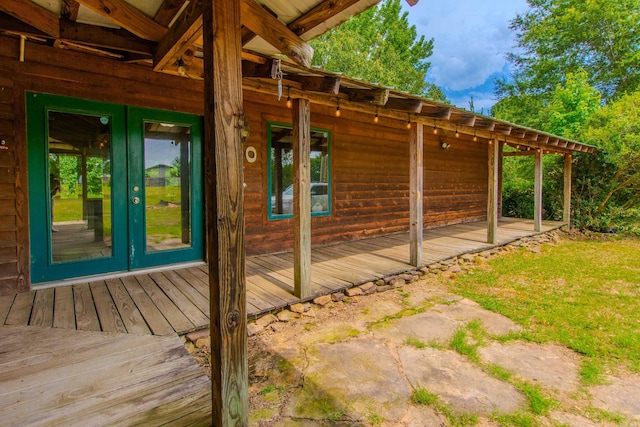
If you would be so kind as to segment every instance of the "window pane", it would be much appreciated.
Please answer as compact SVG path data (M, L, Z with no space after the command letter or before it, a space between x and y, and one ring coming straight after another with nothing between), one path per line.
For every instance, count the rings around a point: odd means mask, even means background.
M52 262L65 262L86 259L112 256L111 229L111 169L110 165L111 135L111 121L109 117L100 117L51 111L48 114L48 132L49 184L51 225L50 229Z
M165 123L157 123L145 122L145 139L144 154L145 176L145 202L146 246L147 252L191 247L190 160L190 144L191 128L187 127Z
M270 125L269 167L270 181L269 191L271 216L289 216L293 214L293 152L291 143L292 131L290 127L278 125ZM312 130L311 135L310 162L311 190L311 206L312 214L325 214L330 212L329 193L330 166L329 151L329 133L325 131Z

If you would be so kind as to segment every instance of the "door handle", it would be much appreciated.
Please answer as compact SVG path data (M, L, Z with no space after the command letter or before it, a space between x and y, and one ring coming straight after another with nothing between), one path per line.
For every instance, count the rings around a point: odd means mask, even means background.
M135 196L133 198L132 196L131 202L135 205L136 205L140 204L140 200L141 201L139 197Z

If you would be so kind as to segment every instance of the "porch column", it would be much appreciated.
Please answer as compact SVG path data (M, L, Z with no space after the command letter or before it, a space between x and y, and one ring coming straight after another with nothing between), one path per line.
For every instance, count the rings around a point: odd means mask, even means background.
M234 0L206 0L203 5L204 79L204 119L205 187L207 248L209 267L211 354L212 406L212 426L248 425L248 382L244 227L242 149L241 130L243 121L241 68L240 3Z
M504 142L500 142L500 147L499 147L497 163L498 165L498 173L497 184L498 188L497 199L497 215L498 219L502 217L503 195L503 173L504 151Z
M563 212L563 220L567 225L567 227L570 227L571 209L572 180L572 155L568 153L564 155L564 166L563 170L564 182Z
M542 232L542 150L537 148L535 152L534 177L534 232Z
M411 123L409 146L410 144L410 265L417 267L422 266L423 223L423 176L424 172L423 165L423 124L416 122Z
M496 244L497 239L498 221L498 211L497 207L498 193L498 173L499 153L501 145L496 141L490 139L488 145L488 188L487 211L487 243L492 244Z
M296 297L305 298L311 295L311 204L310 181L310 104L308 99L295 98L293 102L292 110L293 126L292 138L293 154L293 183L294 187L293 204L294 230L294 292Z

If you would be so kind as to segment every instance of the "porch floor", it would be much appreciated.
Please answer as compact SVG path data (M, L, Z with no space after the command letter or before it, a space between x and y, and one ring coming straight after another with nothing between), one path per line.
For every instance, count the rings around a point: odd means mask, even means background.
M5 426L29 426L146 425L205 426L211 424L211 383L207 375L188 352L179 336L140 336L25 326L0 326L0 404L1 424Z
M12 296L0 297L0 325L23 326L35 326L144 335L165 335L182 334L209 326L208 267L201 266L153 272L28 292ZM336 292L368 281L411 270L408 260L409 256L409 237L407 232L312 248L312 297ZM509 218L501 218L499 225L497 246L486 244L486 222L477 222L424 230L423 261L425 265L466 253L478 251L505 244L523 237L538 234L533 231L533 221ZM250 318L285 307L300 300L293 295L293 255L289 252L276 254L247 257L247 314ZM543 232L563 226L561 222L544 221Z

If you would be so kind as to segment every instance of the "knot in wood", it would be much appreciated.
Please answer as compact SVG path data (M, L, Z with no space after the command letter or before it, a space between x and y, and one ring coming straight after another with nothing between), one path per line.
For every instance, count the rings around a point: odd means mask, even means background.
M230 312L229 312L226 317L226 326L230 329L235 329L239 326L240 320L240 314L238 310L234 310Z

